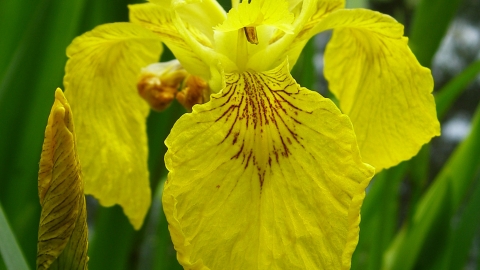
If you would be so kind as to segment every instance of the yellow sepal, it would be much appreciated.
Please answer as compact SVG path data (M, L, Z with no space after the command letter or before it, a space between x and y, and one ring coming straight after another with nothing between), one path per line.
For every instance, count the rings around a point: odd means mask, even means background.
M352 126L348 117L340 112L331 101L314 92L299 86L289 73L289 65L285 62L273 70L259 73L251 71L225 74L225 88L219 93L212 96L209 103L193 106L193 113L184 115L177 121L165 143L168 148L165 161L169 173L163 195L163 205L179 262L187 269L349 269L351 256L358 241L358 227L360 219L360 209L364 196L364 191L374 173L374 169L361 161Z

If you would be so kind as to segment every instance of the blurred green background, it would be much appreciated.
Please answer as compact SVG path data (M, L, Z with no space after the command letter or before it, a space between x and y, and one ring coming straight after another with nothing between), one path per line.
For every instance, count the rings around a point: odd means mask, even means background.
M360 241L352 261L352 269L480 269L480 113L477 109L480 98L480 81L477 75L480 70L480 0L349 0L347 7L365 7L389 14L405 25L410 45L422 65L432 68L436 84L435 92L439 117L442 123L442 137L435 139L414 158L377 175L369 187L362 211ZM65 50L73 38L103 23L128 21L127 5L141 1L112 0L1 0L0 5L0 202L4 215L0 210L0 250L5 256L5 248L14 253L13 243L2 238L8 230L3 221L7 220L30 269L35 269L37 237L40 208L37 192L37 174L44 131L56 88L61 86L66 61ZM178 104L174 104L164 113L152 113L148 119L151 183L155 198L147 220L141 231L134 231L119 207L105 208L98 206L94 199L87 197L90 234L89 269L182 269L176 261L159 198L166 171L163 164L163 156L166 150L163 142L174 122L184 111ZM309 42L292 73L300 84L329 96L327 84L322 76L323 50L329 37L327 32ZM6 269L15 258L0 256L0 269ZM173 56L167 51L161 60L169 60ZM220 1L228 11L230 1Z

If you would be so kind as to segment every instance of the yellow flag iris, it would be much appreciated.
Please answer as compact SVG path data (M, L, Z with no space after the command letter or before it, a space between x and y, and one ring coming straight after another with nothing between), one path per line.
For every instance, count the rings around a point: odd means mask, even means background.
M187 73L204 81L212 95L206 104L194 106L192 113L186 114L177 121L165 143L169 149L164 160L169 172L163 195L164 209L179 261L186 269L349 269L351 256L358 241L358 227L364 191L374 173L410 158L439 131L432 91L433 81L429 70L419 65L403 36L403 26L388 16L368 10L344 10L344 0L270 0L232 1L234 8L226 13L215 0L153 0L149 3L130 6L130 24L117 24L102 26L76 39L67 51L70 58L65 79L68 95L78 122L79 157L85 169L85 189L106 204L120 203L136 228L140 226L148 206L144 184L147 179L145 121L149 106L136 96L135 84L140 68L157 61L159 52L158 39L167 45ZM298 85L289 73L307 41L318 32L331 29L334 33L325 53L326 76L332 91L339 99L341 112L329 99Z

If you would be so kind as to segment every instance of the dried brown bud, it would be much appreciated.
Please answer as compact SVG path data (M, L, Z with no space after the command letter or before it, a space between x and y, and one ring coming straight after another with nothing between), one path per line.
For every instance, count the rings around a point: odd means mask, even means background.
M185 80L183 85L183 89L177 93L176 98L180 104L182 104L188 111L192 111L192 107L197 104L202 104L208 101L210 92L208 85L204 80L197 76L189 75Z
M156 111L162 111L168 107L175 97L178 88L174 87L166 86L162 85L160 78L153 76L149 76L147 77L143 77L137 84L138 93L143 99L147 101L151 108Z
M174 99L181 82L183 81L187 73L176 59L172 61L163 63L155 63L143 69L137 84L137 89L140 96L147 101L151 108L156 111L163 111L169 106Z

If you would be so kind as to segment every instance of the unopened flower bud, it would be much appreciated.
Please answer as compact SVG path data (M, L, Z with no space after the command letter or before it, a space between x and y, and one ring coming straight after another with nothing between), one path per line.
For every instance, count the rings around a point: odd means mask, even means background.
M138 93L143 99L147 101L152 109L157 111L161 111L167 108L174 99L181 82L183 81L187 74L187 73L176 59L168 62L152 64L142 69L139 80L137 84Z
M176 97L179 103L183 105L188 111L192 111L192 107L197 104L202 104L208 101L210 93L208 85L204 80L197 76L189 75L185 80L183 85L183 89L177 93Z

